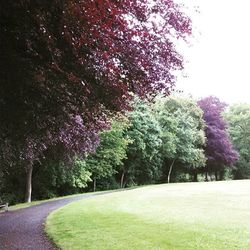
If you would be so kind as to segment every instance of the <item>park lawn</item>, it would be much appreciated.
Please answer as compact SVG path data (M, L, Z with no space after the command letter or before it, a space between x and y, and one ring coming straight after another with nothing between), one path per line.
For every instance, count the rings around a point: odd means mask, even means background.
M105 249L110 250L114 249L143 250L150 249L154 250L167 249L172 250L176 249L191 250L209 249L213 250L228 249L234 249L245 250L250 249L250 181L245 180L241 181L231 181L200 183L167 184L150 186L98 196L88 200L84 200L72 203L51 213L46 222L46 232L61 249Z

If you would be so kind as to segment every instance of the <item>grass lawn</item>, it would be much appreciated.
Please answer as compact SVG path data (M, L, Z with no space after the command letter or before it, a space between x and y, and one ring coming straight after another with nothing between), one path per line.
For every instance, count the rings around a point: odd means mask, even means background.
M150 249L154 250L167 249L172 250L176 249L191 250L211 249L212 250L228 249L250 250L250 180L238 181L195 183L171 184L148 186L132 190L108 194L72 203L54 212L47 218L46 231L59 247L63 249L96 249L101 250L126 249L130 250L138 249L143 250Z

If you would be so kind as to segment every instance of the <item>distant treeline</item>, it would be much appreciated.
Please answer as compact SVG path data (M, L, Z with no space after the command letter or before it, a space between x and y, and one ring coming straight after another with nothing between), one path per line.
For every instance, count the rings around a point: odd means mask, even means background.
M136 97L133 103L133 111L119 114L110 122L110 129L100 132L100 144L92 154L74 156L74 165L68 165L67 161L47 161L43 164L34 165L32 182L33 186L33 199L41 199L59 196L86 191L104 190L156 183L202 181L250 178L250 105L240 104L228 107L216 97L209 97L196 101L190 98L172 96L170 97L157 97L153 102L143 101ZM23 201L26 184L26 173L23 167L18 165L14 168L12 167L0 169L0 199L13 203Z

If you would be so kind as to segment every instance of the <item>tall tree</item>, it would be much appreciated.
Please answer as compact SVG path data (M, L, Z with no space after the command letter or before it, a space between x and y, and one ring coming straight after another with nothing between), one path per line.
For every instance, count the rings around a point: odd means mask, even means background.
M155 113L161 127L162 135L161 134L162 142L162 155L166 165L166 163L171 165L166 167L168 167L168 171L167 182L169 183L171 179L171 173L174 166L177 162L191 170L195 173L196 169L204 166L206 161L203 149L202 148L205 142L204 127L204 122L202 118L202 111L193 100L176 97L169 97L167 98L161 98L156 102L155 109Z
M86 167L92 174L91 178L93 181L93 189L95 192L96 188L97 180L102 178L106 178L111 176L118 172L123 166L123 160L127 159L126 151L128 146L131 141L125 134L128 127L128 120L124 117L120 117L113 122L110 130L105 131L101 133L100 138L100 144L97 148L96 152L94 154L90 155L84 160Z
M116 111L128 108L129 101L134 94L142 96L162 90L168 93L173 85L174 81L172 69L182 69L182 58L176 51L174 44L174 38L184 37L191 32L190 21L171 0L142 1L128 0L87 1L83 0L58 0L32 1L28 0L12 1L8 0L1 3L0 24L1 49L0 54L0 77L1 81L0 94L0 156L1 166L8 165L14 166L18 164L25 167L27 174L26 202L31 200L32 180L32 173L34 165L41 165L44 160L51 158L60 160L65 158L70 159L77 153L83 154L93 150L98 143L98 130L105 128L106 118L105 110ZM159 21L159 25L154 24Z
M160 129L159 125L153 114L152 109L152 105L145 101L140 100L136 98L134 102L134 108L132 112L128 113L128 117L130 124L130 126L126 134L132 141L132 143L128 145L127 152L127 159L124 164L122 175L126 177L126 182L132 184L142 184L151 183L158 180L161 174L161 158L159 154L161 146Z
M228 126L222 116L222 112L225 110L226 104L222 102L216 97L211 96L202 99L198 101L198 104L203 111L204 112L203 117L206 123L206 127L205 131L207 140L205 148L206 158L207 156L206 177L207 181L207 172L214 171L216 180L220 179L223 177L218 175L218 174L222 175L224 171L224 166L233 166L238 158L238 153L234 149L228 134L226 130Z
M228 130L234 146L239 153L239 160L236 164L233 170L233 178L238 179L250 178L250 104L236 104L229 107L231 108L225 113L225 117L229 125Z

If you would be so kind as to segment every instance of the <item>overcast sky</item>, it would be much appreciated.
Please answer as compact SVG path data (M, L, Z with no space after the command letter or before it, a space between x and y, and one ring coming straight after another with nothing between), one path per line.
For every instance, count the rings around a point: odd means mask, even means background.
M239 0L235 1L231 0L181 0L188 6L199 6L199 13L193 12L190 19L193 19L194 32L195 38L191 40L192 46L186 48L181 51L185 58L188 62L185 67L184 74L187 78L179 77L176 85L177 89L183 90L186 93L190 93L196 98L212 95L219 97L220 99L229 103L242 102L246 102L250 103L250 13L250 0Z

